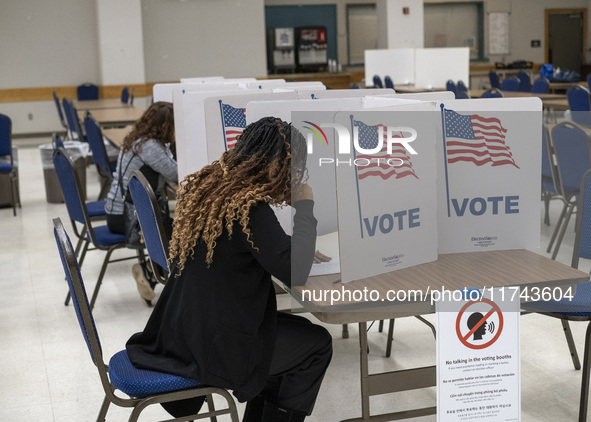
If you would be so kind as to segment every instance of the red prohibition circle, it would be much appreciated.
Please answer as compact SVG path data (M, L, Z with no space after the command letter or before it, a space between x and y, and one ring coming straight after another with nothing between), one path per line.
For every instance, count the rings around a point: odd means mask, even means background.
M502 331L503 327L503 316L501 310L498 305L489 299L485 298L482 298L477 300L473 300L465 304L459 312L456 321L456 333L460 341L468 348L477 350L486 348L493 344L499 337ZM460 328L460 321L463 314L468 307L474 304L483 302L492 306L492 310L496 311L498 313L499 321L499 326L497 332L493 338L484 344L476 345L470 343L462 336ZM485 317L482 319L486 319Z

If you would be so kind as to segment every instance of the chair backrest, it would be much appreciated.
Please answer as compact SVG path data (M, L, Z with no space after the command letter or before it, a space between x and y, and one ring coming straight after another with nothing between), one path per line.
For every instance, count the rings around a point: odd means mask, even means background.
M587 83L588 87L591 93L591 73L589 73L586 78Z
M550 136L548 127L543 124L542 131L542 152L541 163L542 183L542 187L545 191L556 193L560 192L558 186L560 182L559 181L558 170L555 163L556 161L554 155L554 149L550 141Z
M71 159L65 149L61 148L57 148L54 152L53 159L54 165L63 194L68 213L70 219L86 226L94 242L94 234L92 231L92 227L88 224L89 220L80 181Z
M148 253L151 259L168 272L168 248L169 240L165 232L159 206L154 191L145 177L140 171L133 171L130 175L128 187L130 193L134 204Z
M498 74L494 71L490 71L489 74L489 78L491 86L491 88L495 88L500 89L500 80Z
M519 73L518 71L517 77L519 80L518 91L523 92L531 92L532 90L531 79L528 73L524 71L520 71Z
M533 93L547 93L549 89L549 81L546 77L540 76L534 80L531 91Z
M72 247L71 242L60 219L57 218L53 220L54 226L54 234L62 264L79 324L90 354L93 361L101 373L101 378L106 374L100 342L98 334L91 311L83 281L81 275L79 265Z
M504 91L517 91L520 83L519 79L515 77L510 77L504 79L501 84L501 90Z
M456 87L457 93L464 92L466 92L467 94L468 89L465 83L461 80L459 80L456 85Z
M382 80L381 79L379 75L374 75L373 78L373 82L374 88L383 88Z
M121 102L127 104L129 100L129 89L128 87L124 87L122 90L121 95Z
M384 80L385 88L387 88L394 89L394 85L392 80L390 76L385 76Z
M134 100L135 88L131 88L130 96L129 101L129 105L133 105Z
M10 156L11 164L13 164L12 149L12 126L11 119L6 115L0 113L0 156Z
M91 83L85 83L77 87L77 100L97 100L99 97L99 90L98 86Z
M579 258L591 259L591 168L583 175L580 187L580 196L578 206L576 225L576 235L571 266L578 268L578 262Z
M93 118L90 113L87 113L84 120L84 125L89 146L92 152L94 163L95 161L96 166L100 168L102 174L106 177L112 179L112 171L104 143L102 132L99 126Z
M83 133L81 127L77 112L71 100L64 98L62 101L64 113L65 113L68 129L70 133L70 137L77 140L84 141Z
M467 91L458 91L455 96L456 99L469 99L470 97Z
M591 136L586 132L584 128L572 122L562 122L555 126L551 132L552 145L554 150L558 172L559 183L558 187L562 196L567 199L574 194L578 194L583 176L587 170L591 168Z
M503 94L499 89L495 88L491 88L483 93L481 97L482 98L499 98L503 97Z
M58 148L64 148L65 150L65 146L61 138L58 134L54 133L52 135L52 142L53 148L54 150Z
M587 125L591 125L591 105L589 91L585 88L581 86L576 86L567 91L567 96L572 120L578 124Z
M449 91L453 92L455 95L457 92L457 90L455 82L452 80L448 80L446 83L446 90Z
M53 97L54 101L58 114L59 119L62 126L67 129L67 125L64 116L61 104L60 103L59 99L55 91L53 91Z

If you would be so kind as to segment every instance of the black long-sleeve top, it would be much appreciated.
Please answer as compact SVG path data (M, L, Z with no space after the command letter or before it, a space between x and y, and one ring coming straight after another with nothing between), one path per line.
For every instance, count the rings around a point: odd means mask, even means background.
M133 334L126 346L131 362L139 368L156 370L194 379L205 384L232 389L239 400L244 401L256 396L262 389L268 376L275 335L277 306L271 274L287 285L305 283L313 262L316 234L316 220L313 215L313 200L303 200L293 204L296 210L292 237L286 235L270 206L262 201L251 208L249 216L252 245L247 239L239 223L235 221L231 238L225 230L216 241L212 263L208 268L205 262L206 246L202 241L195 246L193 259L188 259L180 275L171 277L165 287L143 332Z

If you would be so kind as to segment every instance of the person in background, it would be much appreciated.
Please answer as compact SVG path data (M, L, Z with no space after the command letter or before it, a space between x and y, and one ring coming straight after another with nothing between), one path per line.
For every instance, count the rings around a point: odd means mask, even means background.
M114 233L125 234L125 225L124 202L128 194L128 187L129 177L132 171L139 170L145 175L155 190L161 177L174 184L178 183L178 175L177 164L171 151L175 141L175 134L173 110L172 104L167 102L154 102L135 123L131 131L124 139L123 144L117 160L117 165L112 184L106 199L105 207L107 224L110 231ZM150 305L155 296L154 289L156 282L152 280L148 272L149 265L141 265L137 263L132 266L132 274L137 284L138 291L143 299Z
M312 412L324 375L332 356L332 338L326 330L302 317L278 312L271 275L288 285L305 284L315 255L316 221L313 215L313 195L311 187L304 183L306 146L303 136L286 122L269 116L247 126L233 149L224 153L219 160L188 176L181 183L177 198L173 234L170 244L171 275L143 331L132 336L125 345L131 361L138 368L157 370L195 379L203 384L230 389L240 402L247 401L243 422L299 422ZM282 229L271 206L291 204L296 210L291 239ZM204 400L193 399L166 405L165 409L175 417L186 416L198 411Z

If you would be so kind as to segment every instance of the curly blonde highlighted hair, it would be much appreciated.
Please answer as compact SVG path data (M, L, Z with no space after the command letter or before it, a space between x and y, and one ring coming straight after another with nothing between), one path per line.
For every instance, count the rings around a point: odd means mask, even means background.
M224 228L232 235L234 221L238 221L251 244L256 247L250 239L249 218L250 208L258 202L263 202L273 205L279 205L285 202L290 203L292 186L297 186L301 183L305 173L306 148L303 136L289 124L279 119L267 117L249 125L240 136L234 148L225 152L217 161L188 176L181 182L177 197L173 232L169 247L171 264L176 259L177 272L181 273L187 260L193 256L193 250L198 242L203 242L207 248L206 261L208 265L212 263L216 240L222 233Z

